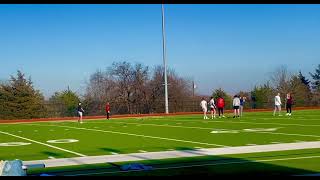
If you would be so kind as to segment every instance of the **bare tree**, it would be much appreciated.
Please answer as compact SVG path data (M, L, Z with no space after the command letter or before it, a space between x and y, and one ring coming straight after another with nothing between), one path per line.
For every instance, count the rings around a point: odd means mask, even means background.
M286 93L290 92L291 90L290 84L290 80L292 76L291 72L290 74L286 66L283 65L279 67L273 72L272 73L270 78L270 82L272 86L276 91L280 93L283 98L285 97Z

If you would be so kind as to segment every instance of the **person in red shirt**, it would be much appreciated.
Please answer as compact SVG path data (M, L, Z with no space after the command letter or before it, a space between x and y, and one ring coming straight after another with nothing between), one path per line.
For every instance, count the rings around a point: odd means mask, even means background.
M110 113L110 105L108 101L106 105L107 121L108 119L109 121Z
M225 118L224 114L223 110L224 112L225 103L224 99L221 97L220 96L217 100L217 106L219 114L219 118L221 118L220 114L221 115L222 113L222 117Z

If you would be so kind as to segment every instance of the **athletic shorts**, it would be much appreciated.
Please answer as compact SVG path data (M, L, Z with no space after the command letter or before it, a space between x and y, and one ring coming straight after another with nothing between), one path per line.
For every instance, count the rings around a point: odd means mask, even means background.
M233 106L234 109L239 109L239 106Z
M202 108L203 112L207 112L207 108Z
M83 116L83 113L79 111L78 112L78 116L81 117Z
M281 110L281 105L275 105L275 108L279 110L280 108Z
M210 110L213 111L216 109L213 107L211 107Z

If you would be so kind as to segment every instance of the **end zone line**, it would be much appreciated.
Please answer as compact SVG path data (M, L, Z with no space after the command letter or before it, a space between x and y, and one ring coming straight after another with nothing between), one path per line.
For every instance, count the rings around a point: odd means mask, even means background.
M0 131L1 134L9 135L10 136L25 140L31 142L45 146L56 149L66 152L82 157L86 157L87 156L76 152L75 152L61 148L54 146L48 144L33 140L19 136L12 134L6 132Z
M178 139L168 138L153 136L143 135L139 134L127 133L114 131L100 130L96 129L82 128L73 127L69 126L65 126L49 125L43 125L33 124L29 124L27 125L42 126L51 126L64 128L68 128L82 130L92 131L108 133L117 134L126 135L130 136L143 137L155 139L158 139L172 141L188 143L197 144L213 146L221 147L225 147L225 145L215 144L200 142L186 140L182 140Z

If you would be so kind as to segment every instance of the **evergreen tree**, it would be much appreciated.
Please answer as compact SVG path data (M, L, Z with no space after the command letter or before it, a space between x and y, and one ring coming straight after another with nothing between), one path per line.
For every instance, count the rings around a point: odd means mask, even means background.
M299 75L295 75L291 77L290 83L291 93L294 99L295 106L308 106L310 103L312 96L311 90L310 89L306 84L301 81L300 74Z
M312 86L313 90L318 91L320 91L320 64L319 64L317 69L316 69L314 74L310 73L310 74L313 79Z
M222 97L225 101L225 108L227 109L231 109L232 107L232 97L227 94L223 89L220 88L215 90L214 91L212 95L214 97L215 101L220 97Z
M68 89L69 90L67 90L60 92L56 92L49 100L50 104L54 111L56 116L72 116L76 115L76 110L77 106L80 101L80 99L76 93Z
M24 74L20 71L17 71L17 77L11 76L9 83L5 84L1 84L0 93L0 108L1 106L0 117L2 119L25 119L45 117L46 113L46 109L44 105L44 98L42 94L37 90L35 90L30 77L27 81Z
M300 70L299 73L298 77L302 83L308 87L310 90L310 81L307 79L305 78L307 77L303 76L303 75Z
M254 97L255 97L255 107L258 108L268 108L272 107L272 106L274 102L275 91L268 82L266 84L259 86L255 86L251 93L251 96Z

